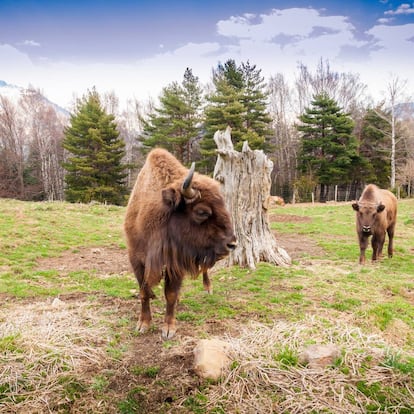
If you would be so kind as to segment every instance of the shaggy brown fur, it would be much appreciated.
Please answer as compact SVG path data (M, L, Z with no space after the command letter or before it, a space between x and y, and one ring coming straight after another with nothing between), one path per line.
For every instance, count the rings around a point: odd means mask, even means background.
M154 297L152 289L164 276L165 284L164 288L167 305L165 323L162 333L164 338L172 338L175 333L175 308L184 275L189 274L195 278L202 270L204 284L210 286L206 270L212 267L216 261L224 257L234 248L236 242L229 214L227 210L217 182L206 176L195 173L191 183L194 197L190 198L183 194L183 183L189 172L181 163L164 149L154 149L149 154L144 165L139 174L128 203L124 226L127 239L129 258L140 287L141 305L141 313L138 328L142 333L147 330L151 322L150 299Z
M373 184L369 184L365 188L358 202L355 202L351 205L356 212L356 226L360 249L359 264L365 264L365 252L368 245L368 238L372 235L371 243L373 248L372 261L379 259L382 255L382 251L385 240L385 234L387 231L389 240L388 245L388 257L392 257L393 253L393 243L397 214L397 199L390 191L379 188Z

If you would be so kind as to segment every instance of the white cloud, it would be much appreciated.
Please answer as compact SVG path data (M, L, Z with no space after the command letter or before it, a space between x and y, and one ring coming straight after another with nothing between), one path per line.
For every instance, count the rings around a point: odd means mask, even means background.
M40 43L37 42L33 40L25 40L22 42L16 44L19 46L26 46L35 47L39 47L41 46Z
M263 14L259 16L251 15L246 15L239 17L232 16L227 20L222 20L217 23L217 30L222 36L252 39L262 42L270 42L277 36L281 34L288 36L296 36L300 38L304 38L308 37L312 34L314 27L327 27L339 32L352 30L352 26L348 23L346 18L342 16L321 16L316 9L308 9L292 8L283 10L273 9L271 13L267 15Z
M395 20L393 19L395 18L380 18L376 21L380 24L385 24L390 23Z
M403 79L411 79L414 65L413 42L414 24L397 26L377 25L366 32L364 39L359 38L354 27L345 16L323 16L315 9L294 8L283 10L273 10L268 14L257 15L247 14L218 21L217 26L220 42L189 43L175 50L157 49L157 54L150 58L138 59L132 64L79 64L38 60L34 64L26 54L9 45L0 45L1 80L24 87L30 83L35 87L39 87L49 99L68 108L73 98L73 92L79 97L94 85L101 92L114 91L122 102L129 98L145 99L157 96L162 88L173 81L181 81L186 67L190 67L204 85L210 81L212 68L232 57L239 63L248 60L262 70L262 74L266 77L280 72L292 79L296 72L298 62L302 62L313 70L321 58L328 59L333 70L360 73L362 81L368 84L371 93L377 98L380 91L385 89L388 74L393 71ZM363 60L355 60L362 55Z
M405 3L403 4L402 4L395 10L390 10L385 12L384 14L387 15L403 15L414 14L414 7L409 4Z

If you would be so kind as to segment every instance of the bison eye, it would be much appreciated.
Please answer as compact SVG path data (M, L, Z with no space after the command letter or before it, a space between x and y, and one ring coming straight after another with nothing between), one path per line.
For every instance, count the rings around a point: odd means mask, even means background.
M194 210L195 216L196 221L197 221L200 223L208 219L212 214L212 213L211 209L207 208L198 208Z
M197 212L196 210L196 214L200 217L207 218L211 215L210 212L209 212L205 210L198 210Z

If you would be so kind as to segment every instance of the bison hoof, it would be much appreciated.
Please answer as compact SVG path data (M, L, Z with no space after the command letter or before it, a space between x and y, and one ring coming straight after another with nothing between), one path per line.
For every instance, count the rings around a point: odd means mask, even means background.
M162 339L165 340L169 340L173 338L174 337L176 333L176 328L173 326L169 326L167 325L163 327L162 332Z
M148 331L149 327L150 327L150 323L145 321L140 321L139 323L138 321L137 328L138 332L142 334Z

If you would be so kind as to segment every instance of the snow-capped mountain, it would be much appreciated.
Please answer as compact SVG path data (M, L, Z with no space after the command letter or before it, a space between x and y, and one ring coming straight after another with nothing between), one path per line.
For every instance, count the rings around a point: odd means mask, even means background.
M0 95L5 97L14 103L18 104L20 98L22 98L29 90L15 85L9 84L3 80L0 80ZM67 110L52 102L42 95L42 99L46 105L51 105L55 109L59 116L65 118L69 118L70 114Z

